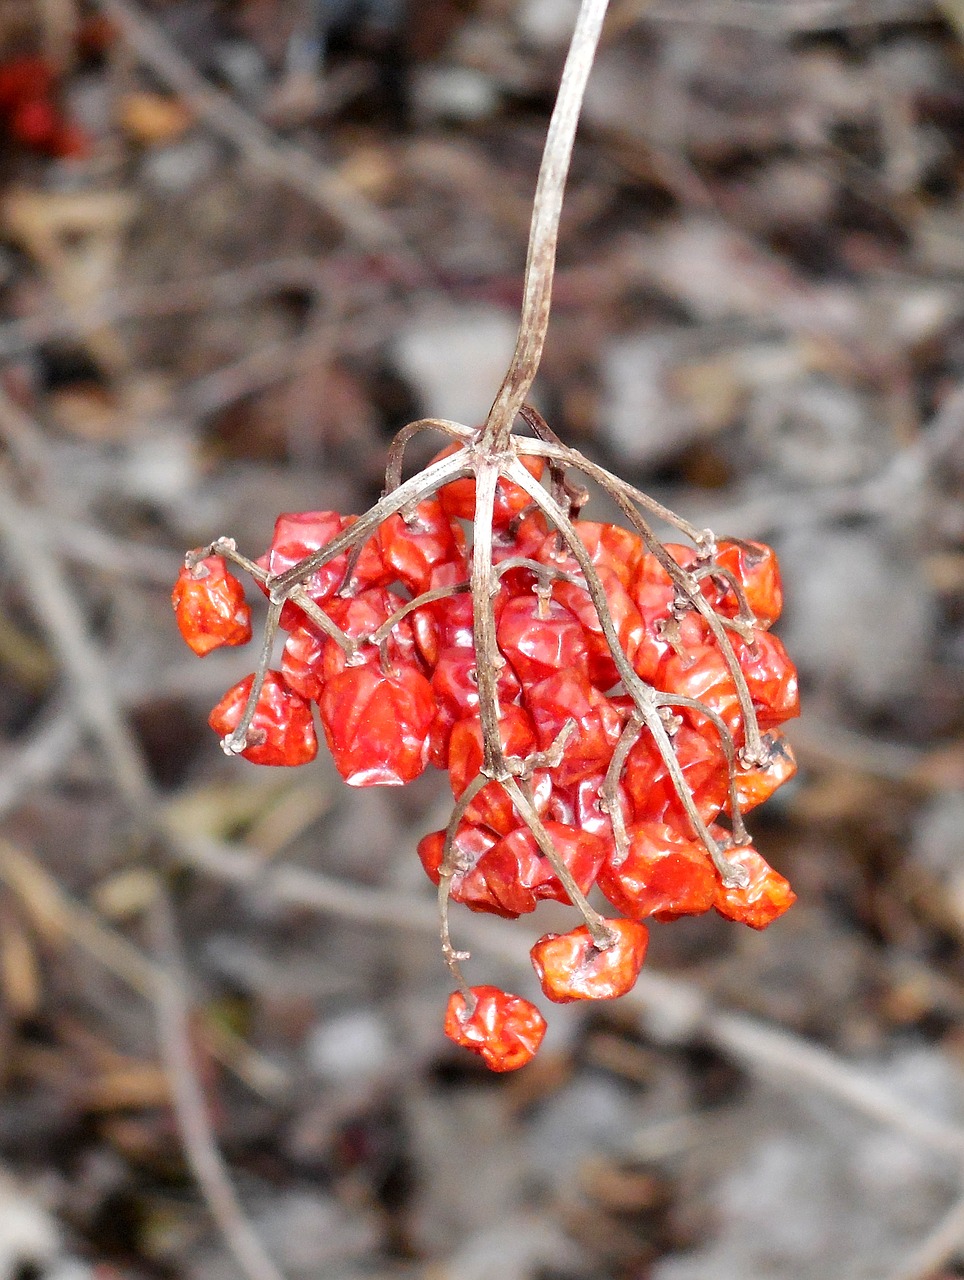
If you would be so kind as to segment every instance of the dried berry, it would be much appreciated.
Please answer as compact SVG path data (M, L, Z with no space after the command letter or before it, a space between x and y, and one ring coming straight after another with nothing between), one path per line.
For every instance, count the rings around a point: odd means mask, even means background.
M252 638L251 611L245 600L244 589L240 581L229 572L223 557L208 556L191 567L182 567L172 593L172 602L178 627L184 640L197 655L203 656L220 647L244 645Z
M612 942L603 948L597 947L585 924L565 934L548 934L539 939L530 952L532 962L546 996L558 1004L590 999L614 999L627 993L636 982L644 960L648 943L648 932L644 924L617 918L602 921L612 936Z
M240 754L251 763L274 766L295 766L308 763L316 757L318 745L310 704L289 688L280 673L269 670L265 677L246 738L248 744ZM253 684L254 676L249 676L227 692L209 716L209 725L224 739L238 728Z
M494 986L483 985L470 988L475 1006L468 1008L463 993L456 991L449 997L444 1024L445 1034L457 1044L480 1055L489 1069L498 1072L515 1070L525 1065L534 1057L544 1037L546 1022L539 1010L525 998L507 993Z

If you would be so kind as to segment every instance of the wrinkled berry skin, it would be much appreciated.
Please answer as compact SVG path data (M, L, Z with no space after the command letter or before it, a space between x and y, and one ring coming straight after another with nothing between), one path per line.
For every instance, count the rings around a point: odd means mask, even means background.
M610 860L601 871L598 881L601 891L617 909L634 920L650 916L664 921L687 915L703 914L713 906L718 877L706 851L699 841L686 837L665 823L637 823L628 829L629 846L624 861Z
M749 884L743 888L727 888L719 881L713 904L717 912L727 919L742 923L757 930L764 929L788 910L796 900L796 895L785 878L773 869L751 845L725 850L726 858L744 868L749 873Z
M334 762L343 779L351 786L403 785L414 780L423 772L427 762L429 731L436 714L436 705L431 686L420 672L410 667L402 668L397 675L387 674L376 666L348 667L325 686L319 701L322 724Z
M178 627L184 640L195 654L202 657L220 647L244 645L252 638L251 611L245 600L244 588L239 580L228 571L225 560L217 555L202 559L193 569L182 567L172 592L172 602Z
M317 755L318 743L309 703L289 688L279 672L269 671L266 675L248 734L249 744L240 755L252 763L273 766L296 766L310 762ZM209 716L209 724L223 739L239 725L253 681L253 676L248 676L226 693Z
M530 949L531 960L546 996L555 1003L567 1003L579 1000L614 999L626 994L635 984L644 961L648 943L648 931L643 924L623 919L609 919L604 923L617 936L614 944L601 951L596 947L586 926L582 925L567 933L545 935Z
M497 1072L512 1071L526 1065L536 1053L545 1034L546 1022L539 1010L524 998L507 993L494 986L483 985L470 988L475 1000L475 1008L468 1014L464 997L460 991L453 992L449 998L444 1021L444 1033L457 1044L480 1055L490 1070Z

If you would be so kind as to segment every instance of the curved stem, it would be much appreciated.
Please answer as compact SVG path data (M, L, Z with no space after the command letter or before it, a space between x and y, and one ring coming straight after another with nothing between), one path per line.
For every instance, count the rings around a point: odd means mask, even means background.
M483 437L497 448L504 448L516 417L529 392L541 359L549 318L559 224L566 181L583 97L608 5L608 0L582 0L550 122L537 182L529 240L520 328L510 366L488 415Z

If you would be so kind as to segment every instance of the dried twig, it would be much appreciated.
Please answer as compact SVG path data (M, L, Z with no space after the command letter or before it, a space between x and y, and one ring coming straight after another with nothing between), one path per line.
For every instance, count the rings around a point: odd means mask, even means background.
M197 1076L190 1039L189 1008L181 993L185 990L186 976L170 906L164 893L159 893L150 911L149 922L158 959L171 979L158 984L155 999L160 1047L170 1081L175 1114L187 1158L207 1204L219 1228L225 1245L248 1280L283 1280L282 1275L268 1255L243 1210L214 1137L202 1088Z

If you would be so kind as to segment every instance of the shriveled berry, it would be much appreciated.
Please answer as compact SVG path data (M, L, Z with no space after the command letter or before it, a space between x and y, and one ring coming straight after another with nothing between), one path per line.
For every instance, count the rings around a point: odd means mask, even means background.
M731 572L742 587L749 607L761 629L766 629L780 616L783 603L782 581L776 555L770 546L757 542L728 539L718 542L715 563ZM728 587L714 604L720 612L728 616L735 616L738 611L738 601L732 587Z
M317 754L318 745L310 704L289 688L280 673L270 670L266 675L247 735L248 745L240 754L251 763L274 766L296 766L310 762ZM223 738L232 733L240 722L255 677L248 676L226 693L209 716L209 725Z
M615 907L630 918L639 919L651 916L659 920L670 920L681 916L702 914L713 907L718 878L702 842L685 837L664 823L634 823L628 830L629 843L627 855L618 865L612 858L601 869L598 879L599 889Z
M572 785L581 779L605 770L622 733L623 717L609 699L590 683L588 675L577 668L556 673L525 689L525 703L535 726L540 750L548 750L568 723L573 720L575 726L566 744L561 760L552 770L553 784L561 786Z
M443 564L457 564L467 575L466 544L462 528L450 520L437 498L428 498L419 502L408 520L398 513L387 518L378 531L378 542L383 562L392 575L406 587L414 597L428 590L433 570Z
M195 653L202 656L220 647L243 645L252 638L251 611L245 600L244 589L240 581L228 571L225 560L217 555L202 559L195 567L181 569L172 593L172 602L178 627L184 640Z
M548 858L543 854L528 827L519 827L487 850L461 879L458 889L453 884L453 897L473 909L512 918L533 911L539 901L550 900L568 903L569 899ZM607 852L605 842L598 837L548 820L545 827L561 860L582 892L587 893L594 883Z
M454 724L449 741L449 775L454 796L457 800L479 773L484 759L482 730L479 716L476 712ZM503 834L512 831L521 820L501 783L493 781L483 787L467 808L465 816L468 821L484 824ZM527 757L536 749L534 726L522 706L509 705L502 709L499 722L500 743L506 756ZM536 771L531 782L535 807L542 813L547 805L551 785L547 771Z
M745 726L735 683L720 648L711 636L682 653L671 652L661 664L656 680L658 687L666 691L694 698L716 713L726 724L738 747L744 742ZM759 728L763 730L774 727L799 714L799 690L796 670L779 640L767 632L755 631L750 645L736 636L730 637L734 654L746 681ZM701 732L711 732L708 719L695 709L685 708L681 713L686 720Z
M449 518L472 520L475 516L476 485L474 477L469 476L448 482L438 489L438 497ZM505 528L515 516L531 505L532 499L520 486L500 476L496 486L492 523L494 528ZM545 469L545 460L538 456L520 455L520 461L535 479L540 479ZM431 461L436 462L452 455L462 447L457 441L439 452Z
M412 781L423 772L427 761L428 735L436 708L430 684L420 672L412 668L403 668L396 674L386 674L378 666L347 667L325 685L319 704L325 735L337 769L345 781L352 786L401 785Z
M613 999L626 994L635 984L644 961L648 943L648 929L641 923L619 918L605 920L604 924L614 937L613 944L602 950L596 946L586 926L582 925L565 934L548 934L539 939L530 951L531 960L546 996L559 1004L578 1000Z
M349 597L336 597L329 600L325 607L327 615L352 640L362 640L370 637L405 605L405 600L383 587L364 589ZM420 668L415 639L408 616L397 621L384 643L384 660L393 671L405 666ZM321 680L326 683L345 670L349 663L344 649L332 637L325 637L321 654ZM369 643L358 646L351 662L352 666L376 666L383 660L380 647Z
M724 886L719 877L713 904L718 913L728 919L745 924L757 930L762 930L787 911L797 899L787 880L770 866L752 846L746 845L725 850L726 859L742 867L749 874L749 883L745 888Z
M583 631L590 680L600 690L609 690L620 681L621 677L604 632L602 623L587 588L565 581L559 581L553 585L552 596L576 617ZM603 564L597 571L605 595L607 608L620 648L630 665L634 664L637 651L644 638L644 626L643 619L617 574Z
M691 825L666 765L649 731L644 728L628 755L623 777L623 785L632 805L635 818L640 821L664 822L687 834L691 833ZM715 730L710 731L712 736L705 737L684 723L672 737L672 746L700 816L705 822L714 819L722 809L728 796L728 769L726 757Z
M515 1070L525 1065L534 1057L544 1037L546 1022L539 1010L529 1001L493 986L483 985L470 988L475 1007L468 1008L461 991L453 992L449 998L444 1023L445 1035L457 1044L480 1055L488 1068L498 1072Z
M746 813L769 798L778 788L795 775L797 766L790 744L780 731L772 731L762 736L764 762L750 766L743 765L738 762L735 772L737 802L741 812Z
M498 835L485 827L462 822L457 829L453 841L453 864L452 890L454 894L458 893L462 878L499 839ZM443 860L446 830L439 830L428 834L422 838L417 847L418 856L430 880L437 885Z
M308 622L294 628L287 636L281 659L281 671L289 687L305 699L316 702L320 699L324 686L322 666L322 655L328 638Z
M343 515L334 511L287 512L279 515L275 523L271 545L266 553L256 562L272 576L284 574L300 562L329 543L345 529L347 522ZM315 571L301 584L310 598L317 604L324 602L338 589L344 579L348 562L348 553L344 552ZM281 612L281 626L286 630L292 630L306 621L305 613L290 601L286 601Z
M607 856L614 851L613 827L609 815L602 806L602 794L606 779L606 774L598 773L583 778L571 786L563 787L554 782L547 815L555 820L601 837L607 845ZM616 798L624 823L629 823L631 819L631 807L622 785L616 788Z
M509 661L523 685L530 685L559 671L573 669L588 670L586 636L578 619L563 605L553 600L543 600L533 594L509 600L500 613L497 626L497 641L500 651Z
M585 520L575 520L573 526L585 548L594 567L603 568L615 574L624 588L628 591L636 576L645 548L638 536L616 525ZM581 574L580 567L572 552L556 533L551 533L543 542L534 557L541 562L568 573Z
M453 646L441 651L430 680L439 706L433 727L429 759L438 767L447 767L450 735L456 722L467 717L479 706L479 694L476 673L476 657L474 648ZM498 673L497 690L501 706L506 706L518 700L522 688L511 668L507 665Z

